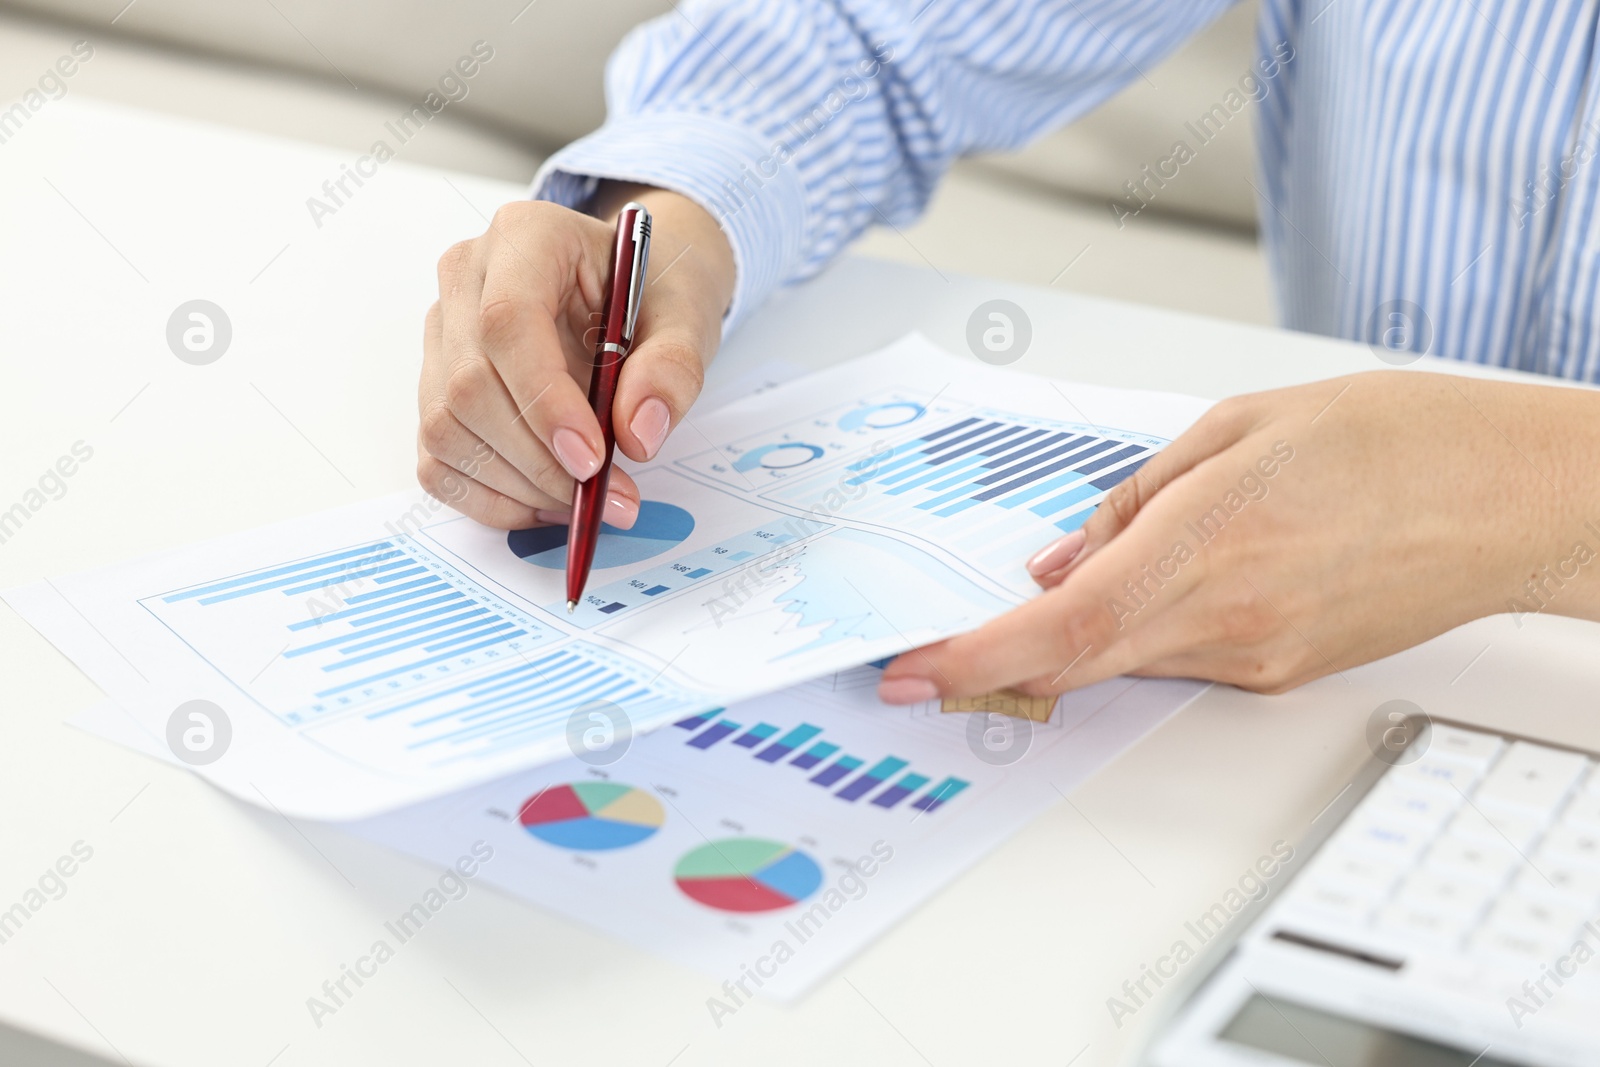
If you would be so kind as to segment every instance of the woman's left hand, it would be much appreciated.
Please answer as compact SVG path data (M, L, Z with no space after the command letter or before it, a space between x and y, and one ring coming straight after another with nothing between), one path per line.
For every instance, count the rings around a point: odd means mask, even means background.
M1600 393L1391 370L1224 400L1108 497L1084 528L1047 546L1028 564L1043 595L970 633L902 654L885 671L879 694L889 704L983 694L1007 686L1038 696L1076 688L1119 674L1195 677L1273 693L1401 650L1472 619L1516 607L1600 618L1600 595L1574 545L1600 546L1600 529L1584 527L1600 510L1595 462ZM1542 567L1565 567L1578 576L1532 605L1524 583Z

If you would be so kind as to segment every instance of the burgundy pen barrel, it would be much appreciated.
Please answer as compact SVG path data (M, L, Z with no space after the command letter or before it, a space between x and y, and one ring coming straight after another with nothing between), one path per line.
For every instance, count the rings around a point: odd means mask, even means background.
M587 398L600 426L603 442L602 464L595 474L575 486L568 538L566 587L569 612L581 600L594 560L603 521L615 445L612 411L618 379L630 348L647 264L650 224L649 212L641 205L631 202L619 213L613 250L611 277L604 304Z
M601 425L604 447L601 467L591 478L575 486L568 541L567 574L567 599L570 605L580 601L592 565L603 518L612 464L614 445L611 410L624 356L612 351L604 350L597 354L597 363L590 382L589 399Z

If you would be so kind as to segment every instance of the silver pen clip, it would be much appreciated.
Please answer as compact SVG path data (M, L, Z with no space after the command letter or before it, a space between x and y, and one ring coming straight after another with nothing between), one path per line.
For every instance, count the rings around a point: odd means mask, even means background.
M634 255L624 332L624 339L630 346L640 308L647 269L651 233L652 217L647 208L636 202L629 202L623 210L636 209L633 237L634 245Z

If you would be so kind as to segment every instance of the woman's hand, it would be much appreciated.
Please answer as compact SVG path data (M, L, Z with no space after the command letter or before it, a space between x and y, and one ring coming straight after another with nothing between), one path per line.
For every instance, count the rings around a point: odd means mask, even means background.
M633 348L621 374L613 413L617 448L636 462L653 457L699 393L705 366L715 352L735 279L731 248L716 221L695 203L677 194L643 187L603 186L595 218L549 203L526 201L502 206L485 234L450 247L438 264L440 296L426 317L420 399L418 480L430 493L480 522L505 529L567 521L574 483L597 472L603 453L602 433L587 400L587 386L609 271L616 214L629 198L645 203L654 215L649 275ZM639 509L639 489L623 470L612 472L604 520L623 529L635 523Z
M1378 372L1226 400L1112 493L1083 528L1042 549L1029 565L1044 594L976 631L904 654L886 669L879 693L890 704L980 694L1006 686L1045 696L1121 674L1196 677L1273 693L1401 650L1482 615L1517 609L1600 618L1600 562L1600 473L1600 394L1572 389L1491 382L1437 374Z

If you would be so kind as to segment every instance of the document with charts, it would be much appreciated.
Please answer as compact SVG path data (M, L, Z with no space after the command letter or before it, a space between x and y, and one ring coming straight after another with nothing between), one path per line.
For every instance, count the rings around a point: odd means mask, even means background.
M1188 680L1113 678L1063 696L1045 724L998 714L945 714L938 704L891 709L875 699L879 670L865 665L820 676L778 692L679 719L667 728L338 827L443 869L474 856L476 881L699 972L709 978L705 1008L716 1024L755 996L784 1000L798 997L1178 710L1205 686ZM74 724L173 763L175 757L110 704L80 714Z
M602 536L588 593L572 615L563 601L564 526L505 533L476 524L420 493L406 493L8 592L9 603L81 666L150 737L165 739L175 708L199 699L225 710L231 734L227 755L195 769L232 794L294 814L337 819L363 818L572 754L569 730L588 707L616 709L636 733L968 630L1035 595L1023 561L1046 542L1082 524L1104 494L1190 424L1207 406L1194 398L1060 383L954 357L914 334L879 352L689 418L654 462L631 468L644 498L636 527Z

